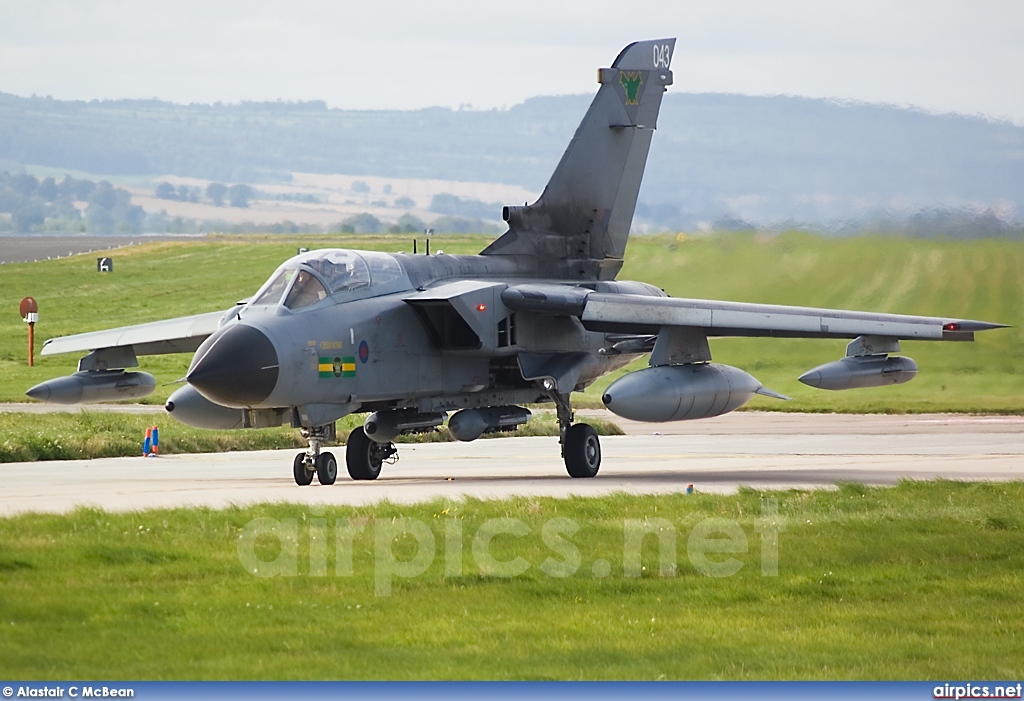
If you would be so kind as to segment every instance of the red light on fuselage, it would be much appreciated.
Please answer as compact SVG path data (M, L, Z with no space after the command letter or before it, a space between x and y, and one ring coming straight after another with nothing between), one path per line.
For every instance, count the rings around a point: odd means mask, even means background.
M476 308L478 312L483 312L487 309L486 305L481 303L482 304L478 304Z
M943 325L943 330L948 331L957 331L961 328L959 324L950 322Z

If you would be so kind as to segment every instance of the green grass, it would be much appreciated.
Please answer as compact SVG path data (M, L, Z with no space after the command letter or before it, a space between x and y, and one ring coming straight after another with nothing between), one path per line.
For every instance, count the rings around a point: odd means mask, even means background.
M5 676L26 679L720 679L1015 679L1024 675L1024 484L928 482L881 489L847 484L834 491L759 493L748 488L735 495L614 496L596 499L531 499L354 507L268 505L239 508L108 513L82 509L66 515L26 515L0 520L0 648ZM737 553L708 555L717 562L733 556L743 565L737 574L718 578L702 575L687 556L689 539L701 522L711 517L733 521L747 540ZM437 544L437 558L417 577L390 576L375 560L403 517L418 520ZM658 518L676 537L675 576L660 576L657 538L644 541L641 577L624 576L624 520ZM491 541L490 555L501 562L520 557L532 566L514 578L481 572L471 544L491 518L516 518L530 529L522 538L502 534ZM571 519L580 530L564 537L578 548L581 566L564 578L549 577L539 567L547 559L565 561L541 535L543 526L555 517ZM778 500L778 576L761 576L762 497ZM294 576L259 577L240 561L240 547L266 563L295 549ZM335 525L361 525L352 543L352 575L337 570ZM446 573L446 531L459 523L462 564ZM413 562L418 541L401 535L391 545L396 559ZM280 530L281 538L251 532L256 517ZM601 559L611 564L605 577L593 565ZM382 581L391 581L391 596L381 596Z
M35 414L20 412L0 412L0 463L42 460L63 460L140 455L146 429L156 424L160 427L160 454L219 452L307 447L298 431L287 427L273 429L222 431L197 429L170 419L165 413L141 414L126 414L96 411ZM485 438L497 436L558 436L559 430L553 414L535 414L529 423L512 432L497 434L484 434ZM398 437L400 443L454 441L445 426L436 431ZM337 423L339 442L343 442L350 431L365 420L363 415L351 415ZM621 435L622 431L614 424L598 419L588 420L603 435Z
M977 344L904 342L903 351L918 361L921 371L914 382L897 387L831 392L809 388L795 381L807 369L843 356L843 341L768 339L712 339L714 360L746 369L769 387L795 398L789 404L757 396L749 407L764 410L863 412L1024 412L1024 242L989 240L965 242L872 237L826 239L807 234L791 233L772 237L738 234L680 240L673 236L633 236L620 279L645 280L679 296L977 318L1010 324L1017 327L980 334ZM24 401L24 391L38 382L75 371L76 355L40 357L35 368L25 367L25 327L14 311L22 296L33 295L41 304L38 344L50 337L227 308L239 298L252 294L279 263L294 254L297 246L341 246L395 251L411 249L409 237L252 236L218 237L208 241L147 244L115 252L115 274L96 274L94 256L87 255L29 264L5 265L0 270L0 301L10 312L0 316L0 401ZM161 405L187 370L188 355L144 357L143 368L156 375L160 385L147 402ZM487 243L483 236L440 238L433 244L453 253L476 253ZM581 398L580 406L597 406L601 390L615 377L607 377Z
M776 339L711 339L711 348L715 361L743 368L769 387L795 399L791 403L755 396L749 409L809 412L896 413L951 412L984 413L1023 413L1024 405L1024 242L994 240L950 241L874 236L828 239L800 232L771 237L741 234L680 240L670 236L631 237L621 278L649 281L675 296L981 319L1015 326L979 334L976 343L902 342L902 352L918 361L920 372L916 379L902 386L832 392L805 387L795 379L807 369L844 356L846 341ZM618 375L603 378L586 393L590 405L597 405L602 390ZM627 370L645 367L642 360Z
M156 425L160 427L160 450L161 454L216 452L235 450L264 450L307 446L296 431L288 428L242 431L218 431L197 429L169 419L165 414L130 414L86 411L73 413L60 412L43 414L33 414L17 412L0 412L0 463L43 460L64 460L141 455L146 428Z

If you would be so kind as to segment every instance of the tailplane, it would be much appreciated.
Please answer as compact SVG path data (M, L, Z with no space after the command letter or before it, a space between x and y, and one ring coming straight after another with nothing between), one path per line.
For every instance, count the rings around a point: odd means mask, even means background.
M623 49L610 68L598 69L598 92L538 201L528 206L504 206L502 215L510 230L485 249L481 254L519 256L535 260L539 273L581 279L613 279L621 266L652 137L664 93L673 80L670 66L675 38L633 43Z

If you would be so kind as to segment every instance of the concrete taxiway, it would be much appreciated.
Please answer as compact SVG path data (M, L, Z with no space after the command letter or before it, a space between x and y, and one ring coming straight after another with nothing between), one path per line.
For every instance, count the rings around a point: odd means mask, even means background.
M119 511L182 506L220 507L261 502L296 502L314 504L366 504L386 499L398 503L471 497L485 499L518 496L593 496L621 492L645 494L680 492L692 483L697 491L730 492L742 485L773 489L829 487L843 480L890 486L902 479L1024 480L1024 417L937 415L897 416L802 415L748 412L699 421L652 425L621 422L628 435L602 438L603 462L599 476L588 480L570 479L564 471L555 438L509 438L460 443L401 445L399 462L385 467L378 481L354 483L344 472L344 447L333 449L342 467L336 485L297 487L291 477L292 450L5 464L0 466L0 516L30 511L62 512L84 505Z

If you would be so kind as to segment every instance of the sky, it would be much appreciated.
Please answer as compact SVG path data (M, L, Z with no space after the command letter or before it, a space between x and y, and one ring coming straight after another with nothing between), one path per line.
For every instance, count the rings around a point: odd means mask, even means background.
M479 109L508 108L531 96L594 92L596 68L609 65L622 47L633 40L677 37L674 91L808 96L885 103L1010 120L1024 126L1024 3L1019 0L718 0L710 3L685 0L372 0L368 1L152 0L0 0L0 92L68 99L154 98L182 103L319 100L342 109L413 109L431 106Z

